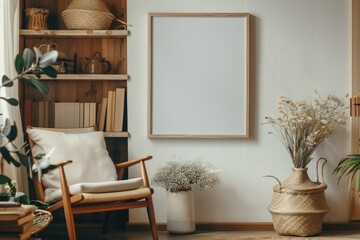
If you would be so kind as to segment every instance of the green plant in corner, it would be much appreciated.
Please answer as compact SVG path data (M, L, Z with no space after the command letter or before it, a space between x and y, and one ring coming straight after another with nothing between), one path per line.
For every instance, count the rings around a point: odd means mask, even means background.
M333 174L337 174L338 176L338 184L343 176L350 176L350 181L353 181L356 175L360 170L360 154L350 154L352 155L348 155L340 160L336 168L334 169ZM358 186L360 186L360 175L357 175L357 178ZM360 188L359 190L358 189L360 195Z
M58 73L50 66L56 62L59 53L55 50L42 54L40 50L34 47L35 55L30 49L25 48L22 55L17 55L15 59L15 68L18 74L13 79L5 75L2 77L2 81L0 88L7 88L13 86L14 81L19 80L39 90L42 94L47 95L49 91L47 86L43 82L39 81L41 74L45 74L52 78L56 78ZM9 177L4 174L4 161L17 167L17 168L23 166L30 168L30 160L26 153L23 153L27 145L26 143L19 147L13 143L17 136L18 135L16 123L11 123L10 119L6 119L4 125L1 125L0 132L0 185L5 186L6 184L8 189L1 193L0 195L8 195L15 196L16 192L16 188L13 181ZM19 102L16 98L0 96L0 99L13 106L18 106ZM25 201L29 199L24 199Z

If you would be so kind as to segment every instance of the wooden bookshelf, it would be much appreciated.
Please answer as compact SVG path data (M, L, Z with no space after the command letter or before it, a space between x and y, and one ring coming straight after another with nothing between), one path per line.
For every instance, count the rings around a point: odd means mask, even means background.
M68 30L60 14L68 7L72 0L20 0L19 52L26 48L39 47L44 44L56 44L58 52L64 55L61 59L76 59L78 72L68 67L66 74L58 74L57 79L52 79L44 75L41 76L41 80L49 87L49 95L45 96L41 94L30 86L20 84L19 93L19 98L21 106L28 100L35 102L45 101L56 102L78 102L82 103L93 102L100 104L105 97L107 97L109 91L115 91L116 88L125 88L125 93L127 88L127 81L130 78L127 72L127 37L131 32L128 30L119 30L119 23L114 20L109 29L99 30ZM128 160L128 140L126 94L125 99L124 122L122 132L105 132L105 138L108 151L110 156L115 163L124 162ZM80 58L85 59L92 56L98 51L104 59L111 63L111 70L106 74L83 74L80 70ZM42 8L49 9L48 29L39 31L35 30L27 29L25 10L28 8ZM127 20L127 0L103 0L111 12L116 18L126 22ZM92 214L88 216L77 215L75 221L83 222L100 223L104 220L104 215L100 214ZM116 212L111 216L118 223L124 227L128 217L127 210L126 211ZM63 222L63 217L55 212L54 219L55 222ZM127 178L127 171L125 171L124 178ZM24 108L22 114L24 117Z
M38 37L57 38L69 38L67 37L76 38L124 38L129 35L128 34L128 30L37 30L21 29L20 32L20 36L29 37L40 38Z
M49 76L42 74L40 80L52 80L59 81L63 80L67 81L72 80L76 81L79 80L87 80L106 81L125 81L129 79L129 76L126 74L58 74L56 79L48 77Z

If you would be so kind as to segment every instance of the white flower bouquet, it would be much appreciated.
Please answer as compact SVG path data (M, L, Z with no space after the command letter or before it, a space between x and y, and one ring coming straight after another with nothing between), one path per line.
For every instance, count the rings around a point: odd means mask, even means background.
M186 161L182 162L178 161L170 161L164 166L158 169L153 178L152 181L154 185L165 188L167 192L168 191L173 192L177 192L191 190L191 185L195 184L198 188L206 190L211 188L215 185L220 181L219 171L214 169L212 165L208 164L207 165L203 164L200 160L193 160L191 161Z
M324 99L315 91L315 97L311 102L301 101L293 101L286 97L280 97L277 110L277 117L266 117L267 124L271 124L275 131L275 133L287 150L291 157L295 168L305 168L311 160L311 156L320 143L328 136L332 134L337 133L342 130L346 123L345 118L345 113L348 107L344 105L344 100L333 95L329 95Z

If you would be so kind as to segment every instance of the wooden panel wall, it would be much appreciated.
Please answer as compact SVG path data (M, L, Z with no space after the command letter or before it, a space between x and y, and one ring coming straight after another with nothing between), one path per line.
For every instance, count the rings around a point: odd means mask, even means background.
M352 96L356 96L360 91L360 28L360 0L352 0L351 33L351 58L352 80ZM360 220L360 198L358 192L358 188L355 182L351 185L350 192L350 220ZM359 153L360 122L360 117L351 117L351 149L352 153Z

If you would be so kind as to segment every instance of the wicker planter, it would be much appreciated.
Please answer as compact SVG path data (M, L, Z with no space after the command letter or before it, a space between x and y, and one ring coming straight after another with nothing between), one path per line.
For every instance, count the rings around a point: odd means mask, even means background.
M25 10L26 15L28 20L27 21L27 27L28 29L37 30L44 30L48 29L48 25L47 20L48 22L49 11L48 9L36 8L29 8Z
M284 235L307 236L315 235L321 233L324 215L330 210L326 202L324 191L328 186L324 183L319 183L319 177L315 183L311 181L307 173L307 168L294 168L290 177L282 183L276 178L278 180L279 184L273 187L274 192L272 201L268 207L269 212L272 214L274 229L280 234Z

